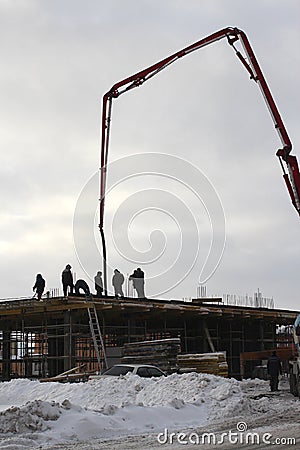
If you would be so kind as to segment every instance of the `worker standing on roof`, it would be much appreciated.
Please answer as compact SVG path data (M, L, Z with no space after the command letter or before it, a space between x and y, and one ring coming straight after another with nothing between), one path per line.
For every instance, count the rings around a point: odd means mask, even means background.
M115 298L119 298L119 296L124 299L124 295L122 286L124 282L124 276L118 269L114 269L114 274L112 278L112 284L114 288L115 296Z
M97 297L102 297L103 295L103 287L102 272L100 271L99 270L94 278L95 286L95 288Z
M39 301L40 301L45 288L45 281L40 273L36 275L36 280L35 284L33 288L33 291L36 291L37 297Z
M73 277L71 270L71 265L68 264L62 273L62 277L63 293L65 298L68 294L68 286L69 288L69 294L73 294L73 290L74 286Z
M137 297L140 299L145 299L144 284L144 272L140 269L142 268L137 268L129 278L129 280L133 282L133 286L137 293Z
M278 391L279 376L282 372L282 367L281 362L275 351L273 351L272 356L269 357L267 364L267 370L270 377L270 387L271 391Z

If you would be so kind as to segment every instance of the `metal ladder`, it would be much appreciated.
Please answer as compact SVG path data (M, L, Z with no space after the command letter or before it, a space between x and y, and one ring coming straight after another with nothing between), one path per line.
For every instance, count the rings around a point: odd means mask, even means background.
M104 344L100 327L97 312L94 304L93 306L87 308L89 319L89 323L92 337L97 359L100 373L103 369L108 367L106 354Z

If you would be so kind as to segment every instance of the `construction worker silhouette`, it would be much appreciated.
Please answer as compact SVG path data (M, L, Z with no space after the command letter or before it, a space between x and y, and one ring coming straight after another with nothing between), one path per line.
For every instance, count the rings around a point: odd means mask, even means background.
M140 299L145 299L144 284L144 272L140 269L142 268L137 268L129 278L129 280L133 282L133 286L137 293L137 297Z
M100 271L99 270L94 278L95 286L95 288L97 297L102 297L103 295L103 287L102 272Z
M66 297L68 294L68 287L69 289L69 294L73 295L73 290L74 286L73 277L71 270L71 265L68 264L62 273L62 281L64 297Z
M45 281L42 276L41 274L37 274L36 277L36 281L34 286L33 287L33 291L36 291L37 297L40 301L45 288Z
M85 295L89 296L90 294L90 290L88 284L82 279L80 279L76 281L75 286L75 293L76 295L80 295L80 289L82 289L83 290Z
M268 359L267 365L267 369L270 379L270 390L273 391L278 391L279 377L279 376L282 372L282 367L281 362L275 351L273 351L271 356Z
M114 288L115 296L115 298L119 298L119 296L124 299L124 295L123 291L122 286L124 282L124 276L118 269L114 269L114 274L112 278L112 284Z

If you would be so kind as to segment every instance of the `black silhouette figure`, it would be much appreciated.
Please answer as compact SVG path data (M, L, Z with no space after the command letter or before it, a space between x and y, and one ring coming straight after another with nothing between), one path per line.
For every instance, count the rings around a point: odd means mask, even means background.
M275 351L273 351L272 356L269 357L267 364L267 370L270 377L270 390L273 391L278 391L279 378L279 374L283 373L282 372L282 367L281 362Z
M94 278L95 286L95 288L97 297L102 297L103 295L103 287L102 272L100 271L99 270Z
M45 288L45 281L42 276L41 274L37 274L36 277L36 281L34 286L33 287L33 291L36 291L37 297L40 301Z
M80 289L82 289L83 290L85 295L88 296L90 295L90 290L88 285L84 280L80 279L75 283L75 293L76 295L80 295Z
M73 277L71 270L71 265L68 264L62 273L62 281L64 297L66 297L68 294L68 287L69 289L69 294L73 295L73 290L74 286Z

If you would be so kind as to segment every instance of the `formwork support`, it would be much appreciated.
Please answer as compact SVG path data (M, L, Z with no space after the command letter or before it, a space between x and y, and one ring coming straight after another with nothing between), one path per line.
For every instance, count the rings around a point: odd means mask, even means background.
M183 353L201 353L214 350L226 352L231 376L240 377L240 353L252 351L269 350L276 347L276 325L288 325L293 323L296 312L239 307L203 305L177 301L167 302L147 300L145 304L140 301L119 301L115 299L98 299L94 302L101 317L101 330L110 363L119 362L122 347L125 343L138 341L180 337ZM43 304L30 299L26 302L9 302L0 304L0 376L4 381L14 377L38 378L55 376L81 364L86 364L88 371L96 371L98 367L86 311L87 304L85 299L79 298L66 300L59 298ZM211 345L205 332L205 321L209 334ZM250 371L245 365L245 376Z
M205 320L203 320L203 325L205 336L207 340L207 341L209 344L210 350L211 352L215 352L215 348L210 335L209 330L208 328Z
M66 310L68 311L64 311L64 336L63 341L64 351L63 350L64 357L64 371L67 371L74 367L75 363L74 362L73 348L72 341L73 341L72 336L72 311L70 310Z
M10 331L7 331L3 330L3 350L2 355L3 353L2 368L2 379L3 381L10 380L11 372L11 343L10 338L11 334Z
M260 350L263 351L265 350L264 341L264 325L263 320L260 320L259 323L259 329L260 345Z

